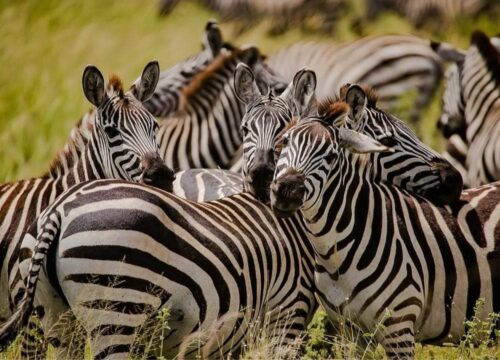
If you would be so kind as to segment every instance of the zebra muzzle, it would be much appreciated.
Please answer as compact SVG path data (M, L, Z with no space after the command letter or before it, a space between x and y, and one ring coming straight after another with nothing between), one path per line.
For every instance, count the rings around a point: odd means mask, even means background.
M173 191L173 182L175 179L175 174L173 170L166 166L163 160L156 154L146 154L141 161L142 173L141 183L152 186L171 192Z

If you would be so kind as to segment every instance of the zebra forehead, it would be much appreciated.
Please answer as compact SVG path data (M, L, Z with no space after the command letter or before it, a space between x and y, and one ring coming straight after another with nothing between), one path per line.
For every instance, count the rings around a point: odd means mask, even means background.
M112 95L117 94L120 98L124 98L124 93L122 80L115 74L112 74L109 79L108 81L107 88L107 92L109 96L114 96Z

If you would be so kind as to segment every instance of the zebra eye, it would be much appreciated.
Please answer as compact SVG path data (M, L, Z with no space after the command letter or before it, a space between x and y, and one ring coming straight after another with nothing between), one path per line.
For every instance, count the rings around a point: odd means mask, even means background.
M398 144L397 140L393 137L392 136L389 136L382 138L378 140L379 142L385 146L389 147L393 147L397 145Z
M286 134L282 137L282 145L285 146L289 143L289 136L290 135Z
M244 136L248 133L248 129L247 125L243 124L241 126L241 131Z
M120 133L116 127L114 126L105 126L104 129L109 138L114 138L120 135Z

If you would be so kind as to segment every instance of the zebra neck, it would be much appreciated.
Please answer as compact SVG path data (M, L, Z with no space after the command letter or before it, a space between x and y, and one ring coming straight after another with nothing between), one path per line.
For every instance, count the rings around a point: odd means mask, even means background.
M369 155L353 156L347 155L339 160L338 165L333 168L328 177L323 191L316 204L307 209L302 211L308 227L309 237L315 251L318 263L330 272L335 271L342 262L348 250L357 242L361 242L372 225L374 206L373 198L371 194L373 184L371 183L372 169L369 159Z
M55 179L59 178L71 172L80 159L82 154L87 147L89 140L92 136L96 115L96 109L94 108L85 114L71 131L70 136L64 147L56 156L53 160L47 175Z
M71 168L68 168L66 172L55 177L54 180L59 181L64 189L65 190L72 186L82 182L106 178L106 176L102 165L103 161L96 145L93 141L89 141L86 147L80 154L79 158Z

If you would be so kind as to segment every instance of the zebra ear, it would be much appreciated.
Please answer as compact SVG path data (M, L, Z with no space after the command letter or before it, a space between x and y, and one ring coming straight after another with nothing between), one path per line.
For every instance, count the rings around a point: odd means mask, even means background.
M132 92L135 97L142 102L147 101L153 94L157 85L159 79L160 69L158 61L154 60L146 65L144 69L140 78L136 81L132 87Z
M466 53L463 50L456 48L452 45L447 43L443 43L432 41L430 45L433 50L445 61L454 62L460 62L464 61Z
M383 145L376 140L368 136L352 130L345 128L338 128L339 132L339 145L353 153L363 153L386 152L393 152L394 150Z
M352 118L355 122L362 120L367 104L367 97L363 89L358 85L350 85L346 93L346 101L350 107L350 114Z
M91 65L87 65L84 71L82 78L82 84L84 93L87 99L94 105L98 108L106 99L107 95L106 95L104 79L102 74L95 66Z
M219 54L222 47L223 43L222 35L218 26L218 23L214 20L209 20L206 25L204 34L202 42L205 49L208 48L211 50L213 58Z
M315 92L317 81L315 72L306 68L302 68L294 77L293 82L293 98L298 117L307 117L307 116L317 112L317 105Z
M260 92L256 83L254 75L250 67L243 63L239 63L236 68L234 75L234 86L236 95L238 99L247 105L260 96Z

